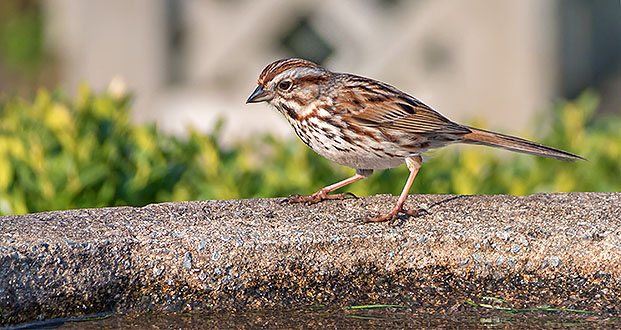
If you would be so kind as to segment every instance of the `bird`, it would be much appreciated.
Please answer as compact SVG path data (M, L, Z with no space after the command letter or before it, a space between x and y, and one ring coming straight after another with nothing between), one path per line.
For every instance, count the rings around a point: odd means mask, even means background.
M305 59L295 58L278 59L267 65L258 76L257 86L248 98L245 103L267 102L283 115L300 139L316 153L334 162L355 169L355 174L351 177L327 186L308 196L292 195L286 200L292 203L304 203L311 204L333 199L344 199L349 193L329 194L335 190L352 183L369 177L376 170L394 168L405 163L410 171L402 192L393 208L386 213L363 217L363 222L380 222L394 220L401 214L417 216L420 211L404 209L404 205L411 186L423 162L422 153L456 143L482 145L506 149L511 151L567 161L585 160L583 157L521 138L472 127L454 122L416 98L384 82L354 74L333 72Z

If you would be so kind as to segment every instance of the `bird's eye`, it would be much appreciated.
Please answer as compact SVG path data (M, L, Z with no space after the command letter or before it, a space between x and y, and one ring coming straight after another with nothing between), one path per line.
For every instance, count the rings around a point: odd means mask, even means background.
M292 82L289 80L283 80L278 84L278 88L284 91L286 91L290 89L292 85Z

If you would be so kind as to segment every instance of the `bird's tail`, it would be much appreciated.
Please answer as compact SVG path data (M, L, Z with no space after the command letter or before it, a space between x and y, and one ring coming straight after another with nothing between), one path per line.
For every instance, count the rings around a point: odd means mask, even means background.
M463 143L483 145L502 148L517 152L530 154L544 157L557 159L565 161L586 160L585 158L570 153L562 150L557 149L516 137L493 132L475 128L468 127L472 132L462 136L463 140Z

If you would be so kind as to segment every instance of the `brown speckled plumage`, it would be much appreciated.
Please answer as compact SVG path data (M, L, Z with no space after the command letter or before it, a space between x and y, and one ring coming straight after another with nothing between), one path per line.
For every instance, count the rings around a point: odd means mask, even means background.
M327 187L310 196L290 198L291 202L316 202L330 198L343 198L344 194L328 195L329 192L368 176L375 169L393 168L405 162L412 173L397 204L390 213L365 219L369 221L382 221L395 218L399 212L411 214L415 213L403 210L403 203L410 185L422 163L421 153L429 149L438 148L454 143L480 144L562 160L577 160L582 158L573 154L519 138L461 125L450 120L415 98L389 85L372 79L345 73L331 72L307 60L291 58L276 61L268 65L259 76L257 88L246 102L268 102L283 114L303 142L316 152L330 160L357 170L357 174L351 178Z

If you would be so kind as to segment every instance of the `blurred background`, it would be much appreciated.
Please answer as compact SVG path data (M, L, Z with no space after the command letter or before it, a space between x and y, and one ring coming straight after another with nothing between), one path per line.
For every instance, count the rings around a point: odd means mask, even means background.
M282 57L304 57L335 71L350 72L383 80L419 98L453 120L534 139L590 158L590 163L572 164L476 148L450 149L437 153L422 172L411 192L523 194L546 191L621 191L619 159L621 151L621 3L617 0L516 1L474 0L457 2L445 0L347 0L337 1L235 0L0 0L0 214L9 214L79 207L134 205L173 200L280 196L292 193L308 193L354 172L319 158L298 141L284 119L268 106L244 104L265 64ZM350 189L357 194L399 193L408 171L401 168L382 172Z

